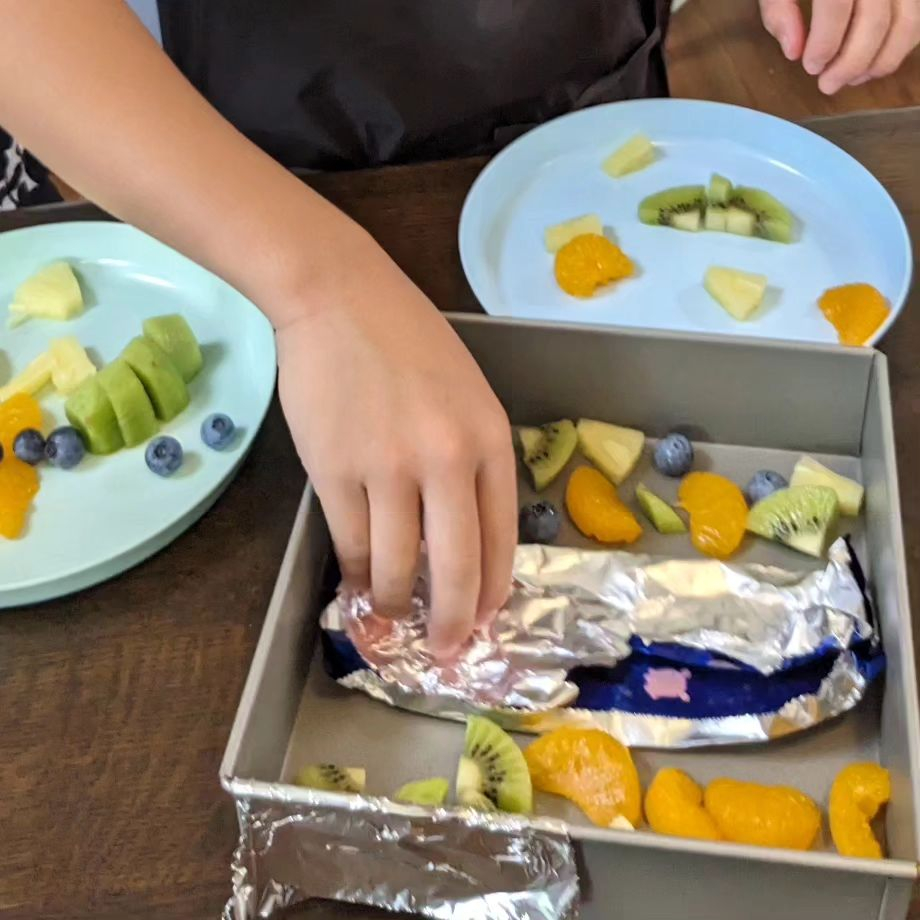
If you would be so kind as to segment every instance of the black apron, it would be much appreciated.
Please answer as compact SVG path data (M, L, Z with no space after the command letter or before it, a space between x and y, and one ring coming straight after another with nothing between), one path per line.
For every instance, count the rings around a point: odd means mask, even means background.
M603 102L668 94L663 47L671 0L159 0L164 47L179 67L212 104L254 142L286 166L328 170L434 159L496 150L530 127L570 111Z

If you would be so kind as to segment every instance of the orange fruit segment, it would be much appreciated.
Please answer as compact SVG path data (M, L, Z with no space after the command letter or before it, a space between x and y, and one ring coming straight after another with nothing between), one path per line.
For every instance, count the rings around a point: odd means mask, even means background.
M707 786L704 796L704 805L725 840L742 844L800 850L807 850L812 847L820 829L821 815L817 805L804 793L789 787L763 785L727 779L716 779Z
M13 441L22 430L29 428L41 429L42 417L40 405L31 395L19 393L0 404L0 444L3 450L3 458L0 462L0 536L13 540L22 533L31 501L40 488L37 470L13 456Z
M716 474L704 472L694 472L685 477L679 489L679 502L690 516L690 530L692 543L703 554L721 559L729 558L739 547L744 537L748 515L748 508L743 494L739 487L729 480Z
M840 344L858 346L864 345L890 315L890 309L883 295L874 286L864 283L855 283L829 289L818 299L819 307L827 319L836 328Z
M664 768L658 771L647 791L645 801L645 812L648 823L655 832L672 836L704 840L722 840L721 835L713 819L703 807L703 790L688 774L675 768Z
M565 797L581 808L592 822L603 827L610 827L617 818L625 818L634 828L641 820L641 787L637 771L628 749L602 730L564 727L545 734L527 748L524 753L535 789Z
M881 845L874 833L870 823L891 796L891 785L889 772L881 766L871 763L858 763L847 766L837 775L832 786L829 799L829 821L832 839L836 848L841 855L868 859L881 859L884 855Z
M555 258L554 271L557 282L562 290L575 297L586 298L591 296L599 286L633 275L634 265L621 249L601 234L587 233L575 237L559 249Z
M35 398L25 393L19 393L0 404L0 443L7 454L12 453L13 441L20 432L28 428L41 429L42 421L41 407Z
M579 467L572 473L567 484L565 501L568 512L573 522L582 533L603 543L628 544L635 542L643 532L638 520L620 498L614 485L598 470L588 467Z

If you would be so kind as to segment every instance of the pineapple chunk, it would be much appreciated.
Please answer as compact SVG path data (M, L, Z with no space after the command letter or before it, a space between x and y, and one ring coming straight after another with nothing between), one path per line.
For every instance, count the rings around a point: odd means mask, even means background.
M858 516L862 505L864 494L864 487L859 483L832 471L810 456L803 456L796 464L790 482L790 486L823 486L831 488L836 492L839 502L840 512L847 516Z
M578 444L584 456L593 463L616 485L620 485L631 473L640 459L645 441L645 435L640 431L593 420L581 419L577 424Z
M50 264L25 281L15 292L9 309L13 317L35 317L59 320L69 320L82 313L85 305L79 283L69 263L58 261Z
M765 276L722 267L710 267L706 273L703 285L709 293L730 315L739 320L748 320L762 302L767 286L768 280Z
M74 392L87 378L94 375L97 369L88 356L84 348L75 337L65 337L52 340L49 350L53 360L52 377L52 382L56 390L63 396L67 396Z
M618 178L646 167L654 161L656 153L654 147L648 137L642 134L638 134L621 146L603 162L602 167L605 173L614 178Z
M574 238L581 235L588 234L602 235L603 229L601 218L595 214L589 214L547 227L544 233L544 241L546 250L551 253L555 253Z
M36 358L19 374L0 389L0 404L17 394L22 393L33 395L37 393L51 381L53 369L53 362L50 352L44 352Z

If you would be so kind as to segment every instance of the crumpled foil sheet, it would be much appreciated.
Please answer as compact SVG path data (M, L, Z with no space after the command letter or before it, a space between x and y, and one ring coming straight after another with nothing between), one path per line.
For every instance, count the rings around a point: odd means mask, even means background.
M579 889L576 864L571 844L561 824L543 819L522 819L508 815L446 810L428 811L361 796L346 797L299 789L296 802L287 798L282 785L271 785L272 802L248 797L235 780L241 839L232 861L233 894L223 910L223 920L255 920L277 916L285 908L315 897L447 920L577 920Z
M441 664L426 647L427 583L421 576L411 617L393 622L376 616L367 595L341 595L325 609L320 623L330 636L346 636L363 660L362 666L339 678L340 683L400 708L456 720L484 710L507 729L539 733L564 724L603 728L628 745L656 747L683 747L763 741L817 724L852 708L864 694L867 682L857 657L845 651L855 643L876 638L849 544L841 538L830 548L827 566L817 571L796 572L760 565L734 565L714 560L664 560L628 553L527 545L517 547L512 596L488 630L477 632L455 661ZM816 655L837 655L836 662L816 691L788 700L777 712L692 719L577 708L578 688L568 677L572 668L590 666L612 667L632 654L635 639L649 645L665 643L744 665L768 676Z

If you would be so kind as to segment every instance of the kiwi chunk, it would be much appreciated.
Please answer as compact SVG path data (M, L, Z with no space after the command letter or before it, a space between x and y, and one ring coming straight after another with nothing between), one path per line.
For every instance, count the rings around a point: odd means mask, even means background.
M841 514L848 516L858 516L864 497L864 487L859 483L832 471L810 456L803 456L796 464L790 482L790 486L825 486L834 490L838 497Z
M99 455L111 454L123 447L124 442L112 403L99 383L98 374L85 380L65 402L65 413L69 422L80 432L90 452Z
M532 812L533 802L531 776L522 752L513 739L497 725L484 717L472 716L468 720L463 754L459 762L456 780L457 799L462 805L483 809L487 802L502 811L525 814Z
M725 205L728 203L733 187L731 182L726 178L718 174L713 174L710 181L707 194L708 203L711 205Z
M732 190L729 200L729 209L750 213L755 235L768 240L785 243L791 242L793 237L794 220L788 209L773 196L767 192L759 189L739 186ZM729 232L739 232L734 231L729 228Z
M170 421L185 409L189 402L189 394L185 382L165 351L148 338L136 337L124 349L122 357L130 366L140 380L152 403L157 417L163 421Z
M535 428L518 428L518 437L522 450L522 459L530 472L535 490L541 491L551 484L562 471L572 456L578 441L574 423L570 420L562 420Z
M97 373L96 379L111 403L125 446L131 447L150 439L157 431L157 424L152 405L142 384L129 365L123 359L116 359Z
M666 226L678 229L693 231L700 229L706 207L706 190L702 185L676 187L648 196L639 203L639 217L642 222L651 225Z
M361 793L365 790L366 776L366 771L362 768L347 767L343 768L333 764L306 765L297 775L295 779L295 784L300 786L324 791L354 793Z
M398 802L428 807L441 807L446 800L449 790L449 780L440 777L406 783L395 793L394 798Z
M749 512L747 529L755 534L784 544L801 552L817 557L824 556L829 534L838 517L839 503L836 491L826 486L799 485L779 490L757 503Z
M199 344L186 319L178 314L170 314L146 319L143 324L144 335L162 349L170 358L186 382L191 381L203 367L203 358Z
M658 532L664 534L681 534L687 532L687 527L676 511L657 495L641 483L636 489L636 496L641 508L646 516Z

